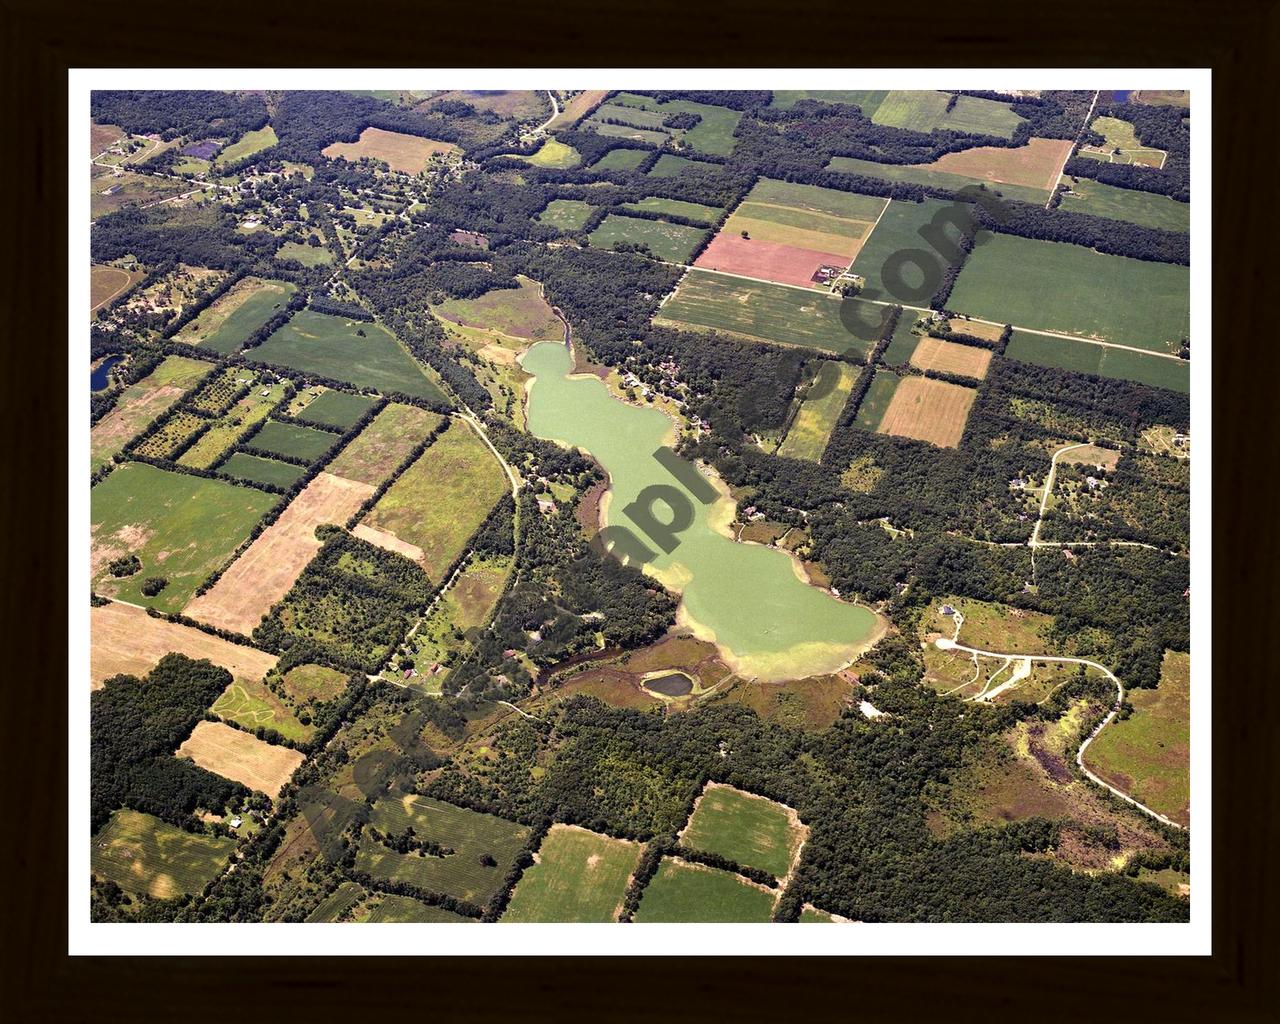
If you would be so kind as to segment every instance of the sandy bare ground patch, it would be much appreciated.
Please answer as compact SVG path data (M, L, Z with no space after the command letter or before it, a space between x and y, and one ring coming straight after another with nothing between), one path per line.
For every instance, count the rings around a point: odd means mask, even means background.
M975 389L919 376L908 376L903 379L895 391L877 432L922 440L943 447L953 447L959 444L972 405L977 393Z
M352 530L353 535L383 549L397 553L416 561L421 562L425 555L421 548L408 542L401 540L392 534L361 523Z
M1084 445L1072 449L1060 455L1058 461L1063 464L1069 464L1095 466L1101 466L1109 470L1114 470L1118 464L1122 453L1117 450L1105 448L1093 445Z
M228 641L193 628L150 616L142 608L115 602L91 609L91 689L100 688L105 680L119 674L146 675L165 654L176 652L194 659L207 659L231 672L238 679L256 681L261 679L279 660L273 655Z
M992 350L947 341L929 336L923 336L909 360L912 365L924 370L931 369L948 373L980 379L985 378L992 358Z
M948 329L953 332L965 334L982 339L995 342L999 341L1004 329L1002 325L969 319L954 317L948 321Z
M321 545L315 536L316 527L323 524L342 525L376 489L371 486L321 472L294 500L276 522L260 535L208 592L193 599L184 610L184 614L204 622L248 636L274 604L284 597Z
M416 136L369 127L362 132L358 141L354 143L334 143L322 150L323 155L332 159L340 158L354 162L365 156L386 162L393 170L409 174L416 174L425 168L431 156L437 153L457 152L458 148L454 144Z
M178 749L175 756L189 758L201 767L274 798L306 757L300 752L287 747L269 744L250 734L221 723L202 720Z
M746 239L722 230L695 261L694 266L749 277L798 286L813 286L813 274L822 266L837 266L843 268L849 264L850 258L841 254L825 252L756 239Z
M1056 186L1059 171L1073 143L1069 140L1031 138L1024 147L977 147L946 154L931 164L923 165L929 169L980 178L996 183L1025 186L1050 191Z

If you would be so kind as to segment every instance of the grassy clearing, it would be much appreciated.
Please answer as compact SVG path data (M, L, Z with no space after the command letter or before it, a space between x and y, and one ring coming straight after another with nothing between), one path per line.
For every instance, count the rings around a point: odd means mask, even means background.
M953 104L951 94L927 90L892 90L877 107L871 118L875 123L927 133L937 130L947 130L970 134L981 134L1010 138L1022 120L1007 103L964 95L956 96Z
M891 200L870 236L861 247L852 265L852 271L865 279L867 296L886 301L900 301L926 306L930 296L900 295L886 286L882 272L889 258L904 250L917 249L933 252L920 235L920 230L942 211L950 208L952 204L930 198L920 203ZM921 287L924 278L914 265L908 264L902 283L912 289ZM914 314L906 310L899 319L907 321L909 326ZM948 237L958 237L958 231L948 229ZM937 262L941 272L942 262L940 257Z
M559 169L567 169L577 166L581 161L580 154L570 146L553 139L547 139L537 151L530 156L519 158L535 166Z
M580 200L562 199L554 199L538 215L536 219L566 233L576 231L582 227L591 215L594 208L589 204Z
M1004 353L1009 358L1036 365L1059 368L1128 380L1177 391L1186 394L1190 393L1190 361L1174 360L1132 351L1116 349L1015 330Z
M656 177L676 177L688 172L704 172L711 171L719 174L720 170L718 165L692 160L669 153L663 153L646 174Z
M1176 352L1183 339L1189 336L1190 281L1188 267L1101 254L1082 246L998 234L974 250L958 278L948 303L951 308L991 321L1060 332L1162 352Z
M905 309L900 316L893 332L891 340L882 357L882 361L885 365L898 367L907 365L920 342L922 335L917 334L912 330L917 314Z
M874 118L875 113L890 93L886 90L774 90L770 106L785 109L789 109L802 100L813 100L826 103L856 105L866 118Z
M590 245L597 248L611 249L620 244L627 243L644 245L658 259L671 263L685 263L707 233L705 229L679 224L628 217L617 214L609 214L589 236Z
M712 922L731 923L769 922L774 902L773 894L748 883L731 873L664 859L645 890L635 917L637 923L667 922L674 923Z
M1088 748L1085 760L1091 769L1115 786L1156 810L1185 825L1189 823L1190 799L1190 656L1184 653L1166 651L1157 689L1131 689L1126 698L1135 709L1131 717L1111 723Z
M1048 198L1048 190L1022 185L992 182L984 178L942 170L933 165L915 165L889 164L849 157L838 156L832 158L827 165L828 170L837 172L855 174L884 180L926 185L955 190L972 185L982 185L1010 199L1042 203Z
M324 702L332 699L342 693L348 685L347 675L335 669L319 665L300 665L288 671L283 678L285 688L295 700L302 702L313 699L319 702Z
M544 298L537 283L520 275L517 279L519 288L493 289L473 299L450 299L433 308L437 316L456 325L525 340L560 340L563 336L563 327Z
M640 845L558 824L553 826L539 848L536 863L526 870L514 893L503 920L514 922L607 922L616 920L631 873L637 865L641 850Z
M827 361L821 365L812 390L818 392L818 397L806 397L777 453L783 456L818 461L821 457L831 433L841 413L861 369L845 362Z
M633 171L650 155L649 151L641 149L623 148L618 148L609 151L590 168L594 171Z
M724 856L744 866L765 870L779 879L787 875L803 837L802 827L793 818L793 812L782 804L726 786L708 784L680 838L690 848Z
M210 371L209 363L180 356L169 356L148 375L125 389L119 397L113 410L93 427L90 434L91 468L95 470L106 464L133 437L176 402L183 394Z
M114 882L128 892L168 899L183 894L196 894L226 867L236 841L227 838L189 833L150 815L122 809L117 811L92 841L91 865L94 876Z
M245 341L274 315L283 309L296 290L295 284L249 277L243 279L179 331L174 340L204 347L225 355L238 351Z
M422 796L393 794L380 800L373 808L369 825L385 835L403 835L411 825L418 839L433 842L454 852L444 857L396 853L377 841L367 826L362 838L355 869L369 872L373 877L386 880L404 880L425 889L483 905L501 885L516 856L528 838L529 828L494 816L483 814ZM496 863L480 863L485 854Z
M464 545L508 487L503 471L485 445L465 424L456 421L391 487L365 519L368 526L388 532L423 551L422 567L433 580L440 581L448 568L462 552Z
M634 211L650 212L662 215L674 215L701 222L709 226L716 221L723 212L722 208L678 200L656 197L648 197L638 202L623 204L619 209Z
M395 894L379 894L377 901L363 918L364 923L468 923L474 920L436 906L431 906L411 898Z
M342 919L365 898L365 890L355 882L344 881L312 911L306 919L306 923L333 923Z
M333 264L333 255L330 249L325 245L313 246L293 241L287 241L276 251L276 258L283 260L293 260L309 268L319 266Z
M419 136L369 127L363 130L358 140L353 143L336 142L322 150L322 155L331 159L341 159L354 162L366 157L386 163L392 170L407 174L417 174L424 170L436 154L451 154L460 151L456 145Z
M221 151L213 162L216 170L236 163L252 155L263 151L278 144L279 140L272 126L268 124L264 128L248 132L235 142Z
M311 463L317 460L337 442L339 436L328 431L318 430L296 424L269 420L248 442L252 448L272 454L304 459Z
M683 100L671 100L660 104L650 97L629 93L620 93L611 100L612 104L631 109L627 111L633 118L642 110L656 111L665 116L678 113L693 113L702 118L693 128L677 133L691 149L709 155L728 156L733 150L736 140L733 134L742 116L741 112L724 107Z
M297 418L304 421L337 428L344 431L348 430L360 420L377 401L369 396L348 393L331 389L322 393L293 415Z
M369 425L336 456L327 468L330 473L345 479L376 486L392 474L409 454L440 422L440 415L412 406L392 402L382 409Z
M143 463L130 463L117 469L91 490L92 577L95 591L163 611L180 611L199 584L220 567L248 535L253 526L278 499L274 495L222 481L162 470ZM111 560L127 554L138 554L143 570L125 579L114 579L106 567ZM143 596L140 587L151 576L166 576L169 584L155 597Z
M1052 654L1063 653L1047 639L1054 617L1042 613L1013 608L1007 605L964 598L945 597L937 600L923 620L922 627L949 637L954 633L954 619L939 613L942 605L949 605L965 616L959 640L962 644L983 650L1025 654L1045 653Z
M1185 233L1189 231L1190 219L1190 205L1162 195L1111 186L1083 177L1063 178L1071 190L1063 196L1059 208L1067 211L1105 217L1154 228Z
M435 402L445 403L444 395L412 357L386 328L377 323L356 321L303 309L252 352L255 360L320 375L354 385L401 393Z
M260 727L274 730L287 739L303 743L308 742L314 734L314 726L302 724L286 704L260 681L233 681L209 710L225 721L234 722L251 731Z
M877 431L892 401L893 396L903 377L880 366L876 372L871 384L859 408L855 423L858 428L870 431Z
M291 487L306 471L304 467L276 460L263 458L243 452L235 452L220 466L218 472L239 480L268 484L285 488Z
M654 323L716 330L763 342L794 345L842 354L852 354L865 358L872 344L851 333L840 320L841 299L827 294L729 276L694 269L684 277L676 294L662 309ZM879 321L879 306L862 312L868 322ZM845 301L866 305L855 299Z

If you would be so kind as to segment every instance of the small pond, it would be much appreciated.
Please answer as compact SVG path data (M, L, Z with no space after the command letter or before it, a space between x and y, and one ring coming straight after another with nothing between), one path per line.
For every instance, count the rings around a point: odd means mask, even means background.
M689 694L693 688L693 681L689 676L678 672L672 672L644 680L643 688L668 697L676 697Z
M108 387L110 371L123 360L123 356L119 355L107 356L96 368L91 368L91 391L100 391Z

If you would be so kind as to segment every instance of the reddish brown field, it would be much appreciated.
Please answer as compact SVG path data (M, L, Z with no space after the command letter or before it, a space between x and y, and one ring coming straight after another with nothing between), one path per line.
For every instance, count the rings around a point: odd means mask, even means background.
M189 758L202 768L275 798L305 757L303 753L284 746L268 744L252 735L219 722L201 720L176 752L176 756Z
M165 654L176 652L194 659L207 659L231 672L238 680L259 681L277 662L277 657L255 649L234 643L193 628L150 616L141 608L119 602L91 608L91 689L100 688L104 680L119 674L146 675Z
M947 341L924 335L920 340L910 359L910 364L924 370L933 370L980 379L985 378L992 358L991 350Z
M105 265L93 265L90 271L91 313L96 312L103 306L125 292L145 276L141 270L130 272L117 267Z
M248 635L277 601L283 598L321 545L315 536L315 528L323 523L342 525L375 490L374 486L340 478L328 473L320 473L294 500L276 522L263 532L206 593L193 599L183 613L204 623Z
M740 234L728 234L722 231L712 241L695 262L693 266L786 284L812 286L811 277L819 267L825 265L847 267L849 259L841 255L805 249L753 239L743 239Z
M425 168L431 156L437 153L448 153L457 151L458 147L450 143L369 127L363 131L358 141L354 143L333 143L321 151L323 155L332 159L344 159L354 162L365 156L386 162L393 170L409 174L416 174Z
M943 447L953 447L959 444L970 409L977 394L975 390L946 382L913 375L904 378L896 389L877 432L921 440Z
M119 126L91 123L90 132L90 147L91 157L96 157L105 151L118 140L125 137L126 133Z
M1059 170L1072 146L1072 141L1031 138L1025 146L1013 148L981 147L946 154L931 164L923 165L930 169L980 178L993 182L1051 190L1056 186Z

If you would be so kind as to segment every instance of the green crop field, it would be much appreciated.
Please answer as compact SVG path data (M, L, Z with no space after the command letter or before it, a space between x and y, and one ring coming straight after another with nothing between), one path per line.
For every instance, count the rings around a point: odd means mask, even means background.
M200 892L206 884L223 871L236 844L232 839L186 832L150 815L124 809L117 811L92 841L91 865L94 876L114 882L126 891L137 894L145 893L163 899Z
M1188 267L1101 254L1082 246L997 234L973 251L956 281L948 303L949 308L995 322L1078 335L1160 352L1176 352L1189 333L1190 283Z
M579 200L557 199L551 201L535 219L565 232L577 231L587 221L594 209L590 204Z
M1004 353L1009 358L1036 365L1052 367L1128 380L1190 394L1190 362L1070 340L1015 331Z
M589 236L590 244L595 248L612 249L617 243L633 243L645 245L656 258L671 263L685 263L707 233L705 229L679 224L628 217L611 213Z
M959 190L967 186L983 185L989 190L1010 199L1043 204L1048 197L1048 190L1029 186L990 182L981 178L914 165L890 164L836 155L829 162L826 169L835 172L855 174L890 181L917 184L953 190Z
M355 868L382 880L403 880L424 889L482 905L501 887L509 868L529 836L529 828L500 818L458 807L428 797L392 794L377 801L360 845ZM401 855L389 849L371 836L370 826L387 835L403 835L411 825L417 839L433 842L454 852L446 856L418 856L416 852ZM495 863L489 866L480 862L486 853Z
M1105 217L1154 228L1185 233L1190 229L1190 205L1163 195L1131 189L1119 188L1081 177L1065 179L1071 186L1071 192L1063 196L1059 208L1067 211Z
M199 345L225 355L238 351L247 339L276 314L285 308L290 298L296 291L296 284L250 277L243 279L179 331L174 340Z
M391 402L381 410L370 424L339 453L327 467L327 472L352 480L376 486L391 475L415 448L442 420L438 414L413 406Z
M334 427L344 431L348 430L356 424L376 402L375 398L330 389L316 397L295 415L296 419L325 426Z
M855 423L858 428L870 431L875 431L884 417L896 389L902 378L888 369L878 367L871 384L859 407Z
M401 540L423 549L422 567L433 580L440 581L451 564L462 552L465 544L507 489L506 476L487 446L462 422L457 421L426 450L391 486L364 520L369 526L388 531Z
M951 110L946 110L952 98L948 93L927 90L893 90L885 97L871 116L874 123L928 133L937 130L948 130L970 134L983 134L1009 139L1022 119L1007 103L964 95L958 96Z
M115 407L92 428L90 441L92 470L98 469L123 449L126 443L162 413L171 407L189 389L211 371L210 363L179 356L169 356L147 376L125 388L117 400Z
M577 166L581 159L580 155L571 147L554 139L547 139L539 149L531 156L520 158L535 166L562 169L566 169Z
M553 826L539 848L536 863L525 871L516 889L503 920L515 922L613 922L621 908L630 875L638 863L641 847L637 844L565 826Z
M1190 656L1166 650L1159 684L1156 689L1130 689L1125 696L1135 709L1131 717L1109 724L1087 749L1085 759L1089 767L1105 779L1159 812L1186 825L1189 820L1190 784Z
M719 854L744 866L767 871L779 879L788 874L803 834L798 822L793 826L790 810L779 803L725 786L707 786L681 836L682 843L696 850Z
M890 343L882 355L882 363L891 366L903 366L907 364L919 343L921 336L912 331L917 314L910 310L903 310L894 329Z
M832 431L841 413L860 372L860 368L844 362L828 361L821 365L813 390L823 392L817 397L806 397L777 453L786 457L819 461Z
M727 156L731 153L736 142L733 134L742 116L741 112L725 107L683 100L670 100L661 104L650 97L629 93L621 93L610 102L618 107L631 108L634 117L637 110L659 111L663 116L678 113L694 113L702 119L693 127L681 133L684 142L693 150L710 155Z
M177 460L180 465L204 469L209 468L251 428L267 416L284 395L284 385L278 382L267 388L254 386L249 394L211 424L208 430ZM250 372L241 370L242 378Z
M637 202L623 204L619 209L624 210L651 212L664 215L674 215L701 222L709 226L715 222L724 211L720 208L696 203L657 197L649 197Z
M303 309L252 352L255 360L320 375L354 385L401 393L444 404L444 395L414 359L384 327L377 323L356 321Z
M474 919L457 914L437 906L430 906L412 898L395 894L381 894L377 897L378 902L364 919L364 923L473 923Z
M693 923L700 922L745 923L769 922L773 911L774 896L728 872L664 859L653 878L645 889L634 919L638 923Z
M621 124L603 123L590 119L584 123L584 128L588 128L603 136L615 138L622 138L642 142L657 147L663 145L673 135L665 131L630 126Z
M221 151L214 161L215 168L226 167L254 154L258 153L278 144L279 140L272 126L268 125L261 129L245 133L238 140Z
M675 295L663 306L654 322L658 324L709 329L738 335L751 340L806 347L842 355L851 353L865 359L873 344L852 333L841 320L842 299L825 293L718 274L694 269L683 278ZM846 299L861 308L861 317L871 323L879 322L883 308L855 299Z
M100 593L168 612L180 610L200 584L221 566L249 534L259 519L279 500L277 496L220 480L167 471L142 463L130 463L117 469L91 490L92 576L94 588ZM122 579L111 577L106 566L112 559L136 553L143 564L140 572ZM169 583L156 597L145 597L140 589L146 578L164 575Z
M594 171L633 171L650 156L650 151L642 149L618 148L609 151L590 168Z
M311 912L306 919L306 923L332 923L341 919L365 897L365 890L355 882L344 881Z
M303 459L313 463L338 442L340 435L327 431L319 430L297 424L268 420L257 433L248 440L247 447L271 454Z
M877 110L889 94L887 90L775 90L769 106L788 109L801 100L810 99L826 103L852 104L859 107L866 118L874 118Z
M313 246L293 241L287 241L276 251L276 258L283 260L293 260L307 267L313 267L332 264L334 255L326 245Z
M260 727L274 730L286 739L302 743L308 742L314 734L314 726L302 724L283 700L259 681L233 681L209 710L224 720L238 724L251 731Z
M886 287L882 272L886 263L894 254L911 249L922 249L931 254L935 252L918 232L943 210L951 208L954 204L927 198L922 203L891 201L853 262L852 271L865 279L867 296L883 301L896 301L916 305L926 305L936 288L936 282L927 289L928 294L895 294L893 289ZM911 289L922 288L923 276L913 264L908 266L902 283ZM937 257L938 282L944 269L942 258ZM959 231L947 228L948 238L958 238ZM902 318L910 319L911 313L905 311Z
M675 177L691 171L711 171L719 173L722 169L719 165L692 160L669 153L663 153L646 174L656 177Z
M518 288L494 288L474 298L466 299L449 299L434 308L437 315L458 326L486 331L494 331L512 338L535 340L562 340L563 326L543 297L539 285L527 277L517 276Z
M288 488L306 472L305 468L294 464L260 457L243 452L235 452L218 468L217 472L236 479Z

